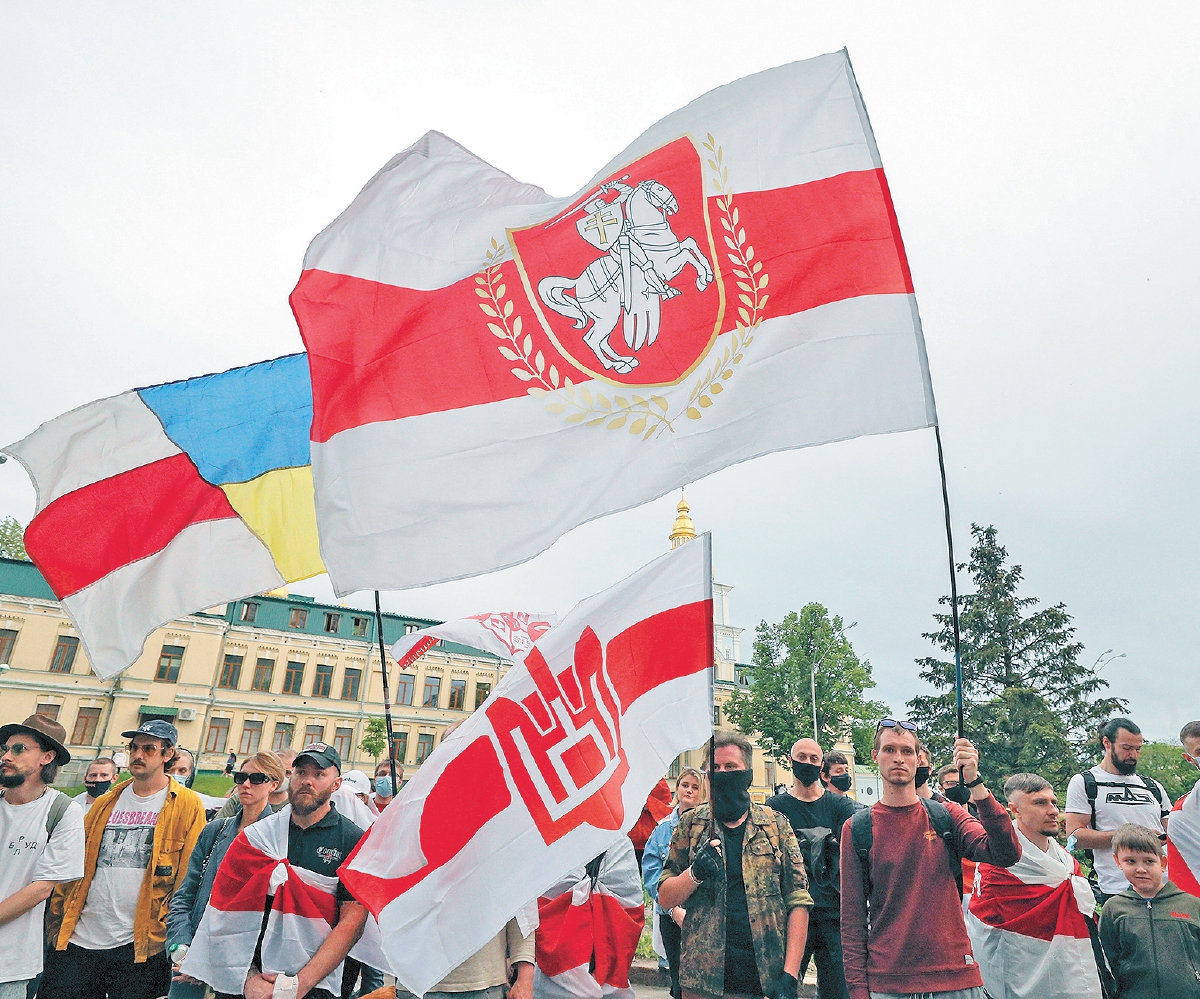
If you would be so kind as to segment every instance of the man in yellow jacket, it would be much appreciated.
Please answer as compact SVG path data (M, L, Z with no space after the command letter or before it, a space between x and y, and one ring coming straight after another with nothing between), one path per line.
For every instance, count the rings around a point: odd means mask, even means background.
M85 818L85 867L82 879L56 890L51 907L60 921L39 991L40 999L157 999L170 991L171 967L166 951L165 923L171 895L182 881L191 852L206 822L200 797L165 773L175 757L178 738L174 725L155 718L121 735L130 739L128 767L133 779L119 783L97 800Z

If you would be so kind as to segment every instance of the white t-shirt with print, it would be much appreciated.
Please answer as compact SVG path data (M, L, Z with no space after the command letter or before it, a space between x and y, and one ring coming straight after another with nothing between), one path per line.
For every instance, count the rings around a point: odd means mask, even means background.
M152 858L155 827L169 788L169 784L155 794L145 797L136 796L131 783L122 792L112 810L103 832L95 873L81 915L69 943L90 950L106 950L133 943L135 915L146 869Z
M26 804L12 804L0 797L0 900L6 899L35 881L65 882L77 879L83 876L85 843L82 810L78 802L69 803L47 843L46 822L51 805L61 792L48 788L46 793ZM46 903L42 902L24 914L0 926L0 983L27 980L41 974L43 962L43 917Z
M1110 773L1099 766L1090 769L1098 784L1095 805L1096 820L1093 827L1098 831L1110 831L1125 823L1134 823L1160 833L1165 831L1162 818L1170 813L1172 803L1164 788L1155 781L1162 796L1161 806L1148 788L1153 779L1136 773L1128 776ZM1116 894L1127 889L1130 884L1113 859L1111 849L1094 850L1095 867L1100 890L1106 894ZM1066 812L1091 815L1082 774L1075 774L1067 785Z

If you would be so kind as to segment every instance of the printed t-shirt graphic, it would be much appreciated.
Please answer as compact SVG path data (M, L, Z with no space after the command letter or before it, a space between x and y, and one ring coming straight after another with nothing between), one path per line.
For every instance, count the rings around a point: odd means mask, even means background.
M96 869L84 907L70 943L90 950L106 950L132 943L135 914L146 868L152 857L155 827L169 787L145 798L135 795L132 783L123 792L114 806L102 836Z

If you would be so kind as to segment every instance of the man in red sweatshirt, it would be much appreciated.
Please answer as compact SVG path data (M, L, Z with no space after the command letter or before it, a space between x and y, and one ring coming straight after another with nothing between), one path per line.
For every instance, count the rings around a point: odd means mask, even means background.
M913 723L883 719L877 728L872 754L884 783L881 800L870 809L869 899L865 897L863 872L853 833L854 817L846 821L841 832L841 922L845 975L851 999L885 999L936 994L942 999L984 999L983 981L971 950L954 870L960 857L1008 868L1020 858L1020 847L1008 813L983 785L978 773L978 752L967 739L956 740L953 761L961 769L979 818L953 802L931 804L948 812L947 834L953 839L954 853L936 829L930 804L918 796L915 786L919 741Z

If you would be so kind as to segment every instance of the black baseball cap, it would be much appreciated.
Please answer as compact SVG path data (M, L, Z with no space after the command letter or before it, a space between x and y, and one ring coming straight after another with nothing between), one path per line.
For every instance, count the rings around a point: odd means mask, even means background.
M306 745L293 761L293 767L298 767L305 758L311 760L323 769L330 767L336 768L340 775L342 763L340 755L336 749L322 742L317 742Z
M162 719L149 719L141 724L137 729L121 732L122 738L131 738L139 734L160 739L173 746L178 743L178 733L176 727Z

